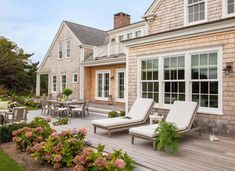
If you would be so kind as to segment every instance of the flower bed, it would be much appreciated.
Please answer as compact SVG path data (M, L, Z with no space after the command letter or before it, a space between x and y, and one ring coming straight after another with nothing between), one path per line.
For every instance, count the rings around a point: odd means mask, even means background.
M91 142L85 141L87 130L84 128L69 130L65 130L60 133L53 130L48 123L50 119L36 118L31 124L35 126L33 128L25 127L13 132L13 140L16 144L17 149L21 151L27 151L33 158L41 163L48 164L52 166L56 169L63 167L74 167L73 170L76 171L91 171L89 170L98 171L100 170L105 171L129 171L133 170L134 160L126 154L121 151L122 150L115 151L111 154L103 154L104 149L104 145L99 145L97 150L90 147Z

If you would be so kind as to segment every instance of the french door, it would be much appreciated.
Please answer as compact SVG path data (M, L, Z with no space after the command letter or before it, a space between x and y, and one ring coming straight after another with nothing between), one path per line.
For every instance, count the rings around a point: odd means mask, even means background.
M125 99L125 69L118 69L116 72L116 100L119 101L124 101Z
M108 71L97 71L96 76L96 99L101 100L108 100L108 97L110 93L110 72Z

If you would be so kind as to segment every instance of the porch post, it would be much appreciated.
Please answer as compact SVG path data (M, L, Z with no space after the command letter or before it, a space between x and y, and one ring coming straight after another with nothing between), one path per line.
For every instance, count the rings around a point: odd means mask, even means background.
M37 73L36 80L36 96L40 96L40 74Z
M52 91L51 85L52 87L51 82L51 75L52 74L48 73L48 95L51 94L51 89Z
M84 66L82 65L80 65L80 75L79 88L80 92L79 90L79 98L83 100L84 100ZM85 57L83 56L85 55L84 48L81 48L80 57L80 63L84 61ZM94 50L95 52L95 49Z

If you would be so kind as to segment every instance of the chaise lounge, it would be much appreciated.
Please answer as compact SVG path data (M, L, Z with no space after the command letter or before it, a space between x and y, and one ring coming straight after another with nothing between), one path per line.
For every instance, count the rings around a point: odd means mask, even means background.
M94 128L94 133L96 133L96 128L100 128L103 129L108 130L108 135L111 136L111 131L116 130L120 130L127 129L134 126L138 126L143 124L146 122L154 104L154 103L153 99L149 99L137 98L131 109L125 117L112 118L106 119L94 120L91 122Z
M198 109L198 104L195 102L191 102L175 101L170 110L170 111L167 116L165 121L170 123L174 123L178 129L178 133L181 134L188 133L194 131L198 131L201 135L201 131L200 127L196 127L193 123L195 117ZM129 133L131 137L132 144L134 144L134 138L136 137L144 139L153 141L153 147L155 150L155 139L157 138L157 134L155 132L156 128L158 128L159 124L154 124L152 125L137 127L129 129Z

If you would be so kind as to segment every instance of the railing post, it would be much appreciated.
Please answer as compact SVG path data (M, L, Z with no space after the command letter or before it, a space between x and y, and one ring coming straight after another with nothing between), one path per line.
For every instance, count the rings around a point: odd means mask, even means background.
M110 41L108 44L108 57L110 57L110 49L111 51L110 46Z

